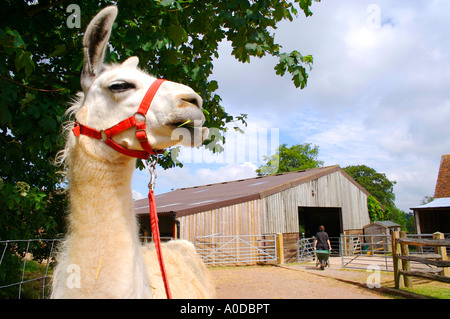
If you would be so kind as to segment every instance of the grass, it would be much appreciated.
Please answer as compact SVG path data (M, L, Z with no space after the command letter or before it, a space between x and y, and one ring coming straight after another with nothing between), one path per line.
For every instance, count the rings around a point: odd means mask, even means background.
M424 280L423 282L413 282L413 288L403 288L403 290L424 296L440 299L450 299L450 285L448 284L432 281L428 281Z
M16 285L6 288L0 289L0 299L17 299L19 296L19 288L20 290L20 299L42 299L43 279L37 279L45 276L47 264L42 264L32 260L27 260L25 266L24 278L23 279L24 283L20 286ZM45 293L44 297L48 296L50 282L50 278L45 278ZM48 270L47 276L51 276L51 266ZM21 280L18 278L18 282Z
M43 279L33 280L22 285L22 299L42 299ZM47 264L43 264L32 260L27 261L25 268L24 281L42 277L46 275ZM45 278L45 292L44 297L48 296L49 286L50 282L50 278ZM47 277L52 275L52 268L48 267Z

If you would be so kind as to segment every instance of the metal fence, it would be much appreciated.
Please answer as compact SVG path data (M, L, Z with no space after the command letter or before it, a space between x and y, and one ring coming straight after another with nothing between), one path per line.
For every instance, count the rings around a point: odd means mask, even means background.
M340 240L340 251L342 268L366 269L370 266L378 266L380 270L393 272L392 248L391 235L341 235ZM434 252L434 247L414 246L409 246L411 254L415 254L419 255ZM409 238L432 238L434 234L408 234ZM428 266L415 262L411 262L411 269L421 269ZM447 238L450 234L445 234Z
M222 265L243 265L263 263L272 263L277 261L276 234L250 235L240 235L226 236L219 234L204 236L199 236L195 238L195 245L197 252L205 263L205 264L217 266Z
M30 239L28 240L12 240L0 241L0 297L3 298L45 298L51 275L51 266L55 248L55 244L61 239ZM27 289L27 293L24 297L24 288L31 287ZM33 257L32 251L37 255Z
M340 251L342 268L346 268L367 269L367 267L377 265L381 270L388 271L393 271L391 238L390 235L341 235L340 240Z
M52 274L52 270L55 260L56 246L61 239L29 239L25 240L8 240L0 241L0 299L9 298L14 298L41 299L48 298L50 281ZM152 237L142 237L140 237L142 244L152 243ZM162 237L161 241L168 241L174 239L170 237Z
M43 298L48 297L49 285L54 259L55 248L59 239L31 239L27 240L12 240L0 241L0 298ZM214 266L221 265L241 265L277 262L277 234L226 236L218 234L206 236L200 236L195 239L195 246L198 253L206 264ZM341 235L338 248L336 244L336 239L330 240L335 254L340 253L342 268L368 269L369 266L378 265L380 270L393 271L391 235ZM299 240L297 244L297 259L299 263L315 259L314 244L314 237ZM426 254L435 251L432 247L409 245L410 254ZM432 238L433 234L422 234L418 235L408 234L409 238ZM417 269L429 266L418 263L411 262L411 269ZM146 244L152 239L148 237L142 237L141 241ZM450 238L450 234L445 234L446 239ZM32 271L37 267L39 271ZM163 238L169 240L173 238Z
M314 240L316 239L313 237L309 238L304 238L300 239L297 243L297 261L300 263L315 259Z

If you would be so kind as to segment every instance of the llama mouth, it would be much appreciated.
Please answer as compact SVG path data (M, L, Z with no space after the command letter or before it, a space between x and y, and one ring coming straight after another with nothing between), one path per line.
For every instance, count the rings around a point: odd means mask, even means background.
M207 137L209 133L209 129L203 126L202 127L203 121L198 120L193 122L192 121L176 122L171 123L165 125L173 130L172 131L171 139L176 140L177 144L189 147L195 147L201 144Z
M176 116L172 119L166 122L164 125L171 128L171 129L184 128L189 129L187 130L192 131L193 129L197 129L202 128L202 127L205 121L203 114L201 114L202 116L201 117L196 115L195 113L193 117L191 113L186 116Z

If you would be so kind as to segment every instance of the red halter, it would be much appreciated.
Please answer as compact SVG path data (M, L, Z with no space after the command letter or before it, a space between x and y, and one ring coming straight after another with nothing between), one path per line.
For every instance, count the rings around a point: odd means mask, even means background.
M81 134L100 140L117 151L128 156L143 159L148 159L150 155L155 154L155 155L159 154L153 150L149 144L146 132L146 115L150 107L152 101L157 91L161 85L166 80L162 79L157 79L150 87L144 97L136 113L132 116L122 121L109 129L99 131L84 125L75 122L75 125L72 131L77 138ZM112 140L112 137L134 126L136 127L136 137L139 141L143 150L134 150L128 149Z
M123 121L108 129L99 131L75 122L75 126L72 130L75 136L78 137L82 134L100 140L117 151L125 155L142 159L148 160L150 155L158 155L158 152L154 151L149 144L146 132L146 115L150 107L152 101L161 84L167 80L161 79L157 79L150 87L146 93L137 111L134 115ZM149 186L149 195L148 193L151 227L156 250L167 298L172 299L162 255L160 243L160 236L157 213L153 189ZM143 150L132 150L126 148L112 140L112 137L134 126L136 126L136 137L139 141Z

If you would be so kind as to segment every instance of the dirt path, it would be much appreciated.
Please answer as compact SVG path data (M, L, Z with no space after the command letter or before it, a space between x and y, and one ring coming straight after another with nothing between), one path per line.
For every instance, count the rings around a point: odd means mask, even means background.
M217 290L217 297L220 299L378 299L389 298L378 293L350 284L333 279L318 276L308 273L308 271L290 269L273 266L252 266L248 267L211 268L211 273L215 279ZM313 267L309 267L313 271Z

